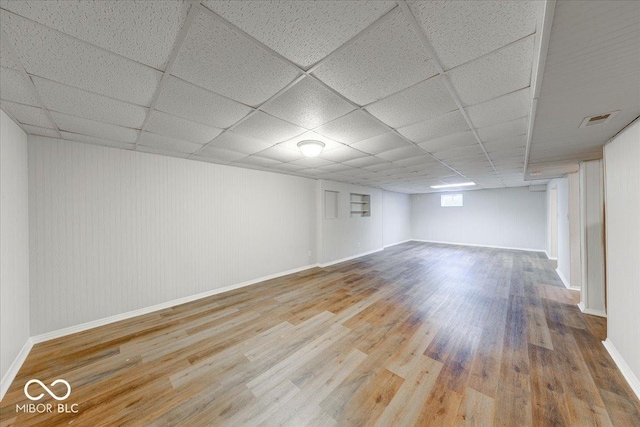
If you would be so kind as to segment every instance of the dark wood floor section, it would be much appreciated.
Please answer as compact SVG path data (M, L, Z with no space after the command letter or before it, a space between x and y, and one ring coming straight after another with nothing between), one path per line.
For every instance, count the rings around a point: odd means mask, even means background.
M632 426L640 424L640 405L601 343L606 333L606 320L582 314L574 304L576 296L564 288L544 254L419 243L406 243L369 256L323 269L319 268L36 345L1 404L1 421L3 425L144 426L298 426L366 425L389 426ZM27 403L22 388L33 377L47 384L60 377L70 382L74 390L66 403L79 403L78 414L16 414L15 405ZM47 395L41 403L58 403Z

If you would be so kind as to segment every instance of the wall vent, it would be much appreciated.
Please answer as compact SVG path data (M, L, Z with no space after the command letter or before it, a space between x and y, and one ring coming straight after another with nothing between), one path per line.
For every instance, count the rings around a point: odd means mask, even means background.
M582 122L579 128L583 128L593 126L605 124L609 122L620 110L616 110L616 111L600 114L594 116L586 117Z

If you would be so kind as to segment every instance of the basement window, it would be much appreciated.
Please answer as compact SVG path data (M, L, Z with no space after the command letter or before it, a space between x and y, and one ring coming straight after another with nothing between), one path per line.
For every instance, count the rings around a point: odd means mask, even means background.
M441 207L459 207L463 206L463 194L445 194L441 195Z

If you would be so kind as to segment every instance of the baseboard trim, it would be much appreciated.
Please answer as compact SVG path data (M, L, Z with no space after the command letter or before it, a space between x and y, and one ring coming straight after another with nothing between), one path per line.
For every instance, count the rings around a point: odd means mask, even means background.
M352 256L340 259L326 263L318 264L318 266L322 268L330 266L357 258L365 256L371 254L379 252L384 250L384 248L380 248L374 250L362 253Z
M387 245L384 246L384 249L394 246L410 242L411 241L412 241L411 239L407 239L407 240L402 241L395 243L394 243Z
M578 306L582 313L586 314L593 315L605 318L607 318L607 316L605 312L601 310L596 310L585 308L584 304L581 301L578 305Z
M2 400L30 352L32 348L34 343L32 338L28 338L19 353L10 366L8 370L2 378L0 385L0 401Z
M524 248L514 247L508 247L487 245L473 244L442 241L438 241L417 239L411 239L411 241L429 243L434 243L452 245L460 246L479 247L497 249L513 250L533 252L546 253L545 250L537 249Z
M634 392L639 400L640 398L640 381L633 372L622 356L617 350L611 340L608 338L602 342L604 346L631 388Z
M317 267L319 264L312 264L265 276L255 279L197 294L173 300L147 307L123 313L65 328L41 334L31 337L33 344L35 344L69 335L124 320L187 303L218 294L257 284L261 282L292 274L312 268Z
M558 267L555 270L557 274L566 288L570 290L571 286L569 282Z

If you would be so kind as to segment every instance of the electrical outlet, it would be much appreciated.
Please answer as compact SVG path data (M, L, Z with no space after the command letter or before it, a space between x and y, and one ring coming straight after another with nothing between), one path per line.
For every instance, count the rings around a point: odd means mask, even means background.
M311 257L312 255L312 251L308 251L308 257Z

